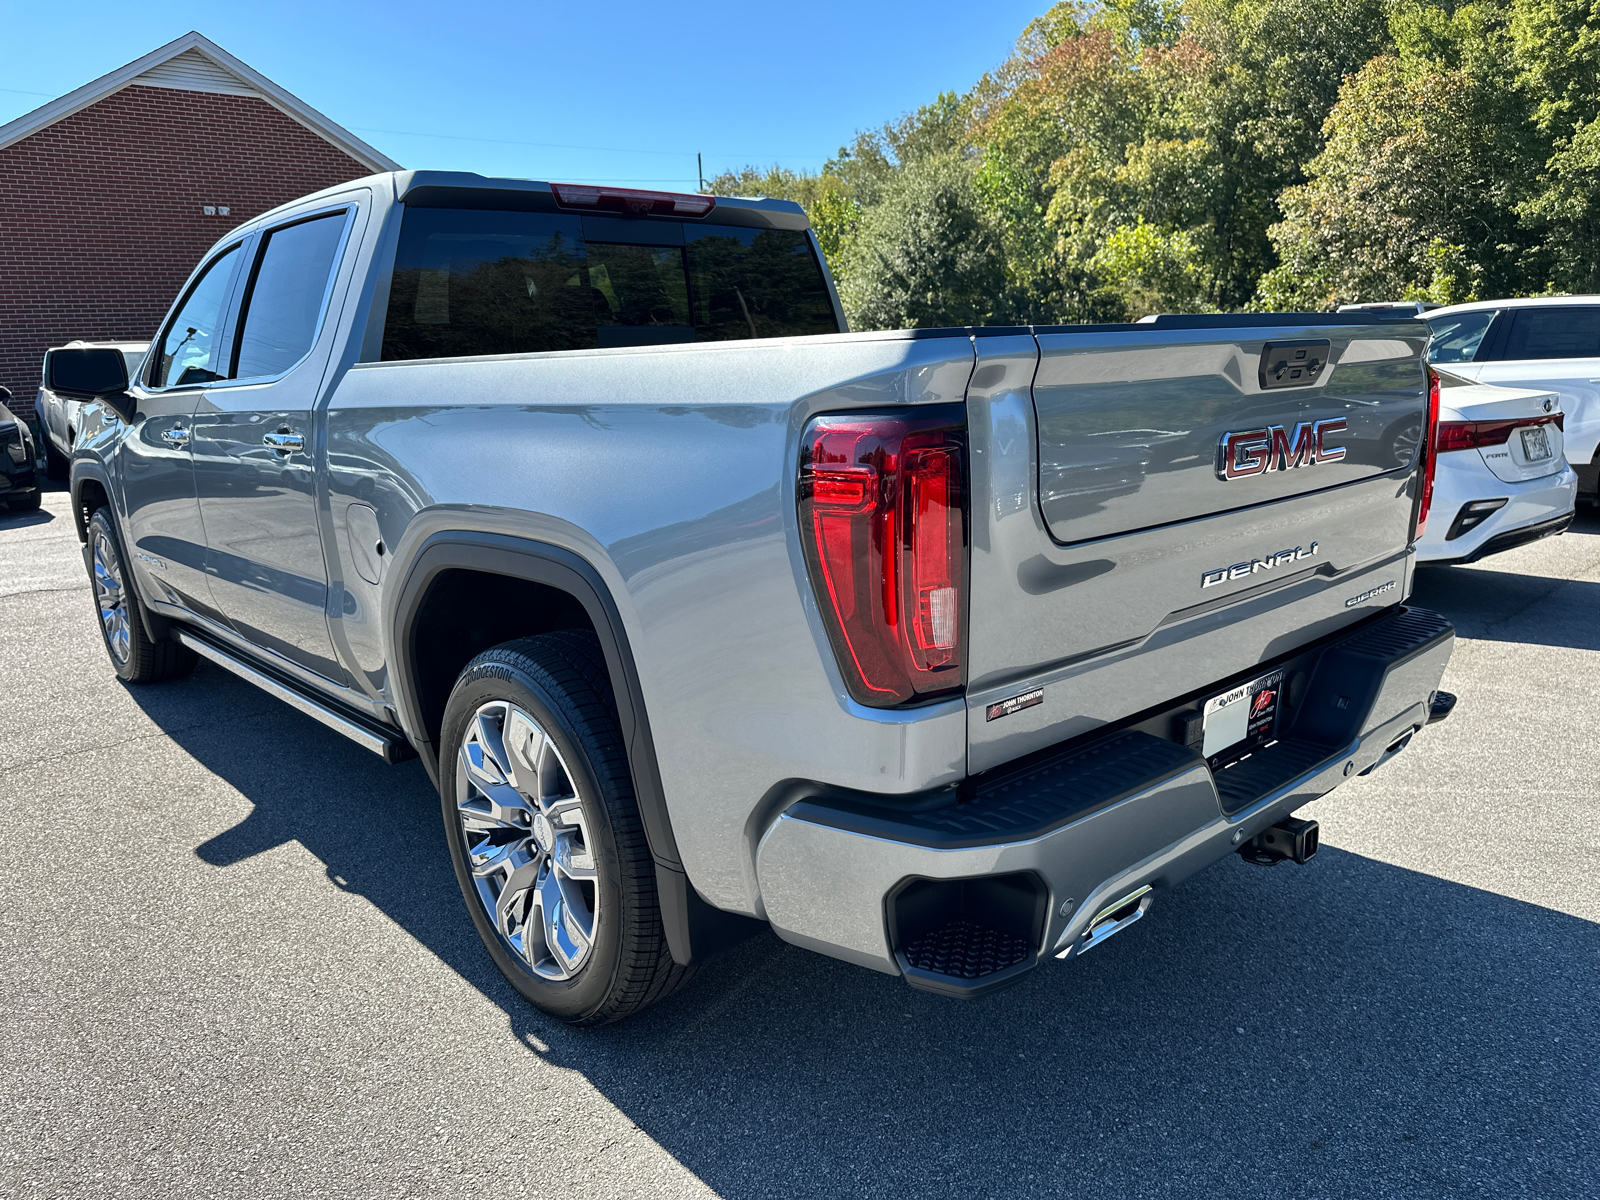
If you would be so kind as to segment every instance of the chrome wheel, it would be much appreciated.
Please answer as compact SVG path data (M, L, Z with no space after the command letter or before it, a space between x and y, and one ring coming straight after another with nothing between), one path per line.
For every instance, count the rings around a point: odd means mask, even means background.
M599 905L595 860L581 802L560 752L533 717L509 701L493 701L478 708L468 725L457 756L455 796L470 871L486 915L512 950L539 976L556 981L571 978L585 965L592 951Z
M127 663L131 651L130 634L126 594L121 577L119 561L107 535L102 531L96 531L93 550L93 580L97 603L104 634L111 653L117 663Z

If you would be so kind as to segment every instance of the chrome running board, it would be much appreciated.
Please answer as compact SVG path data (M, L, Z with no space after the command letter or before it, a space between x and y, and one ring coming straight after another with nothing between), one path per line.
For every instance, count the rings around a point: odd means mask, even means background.
M173 637L181 644L346 737L392 764L414 757L416 752L401 732L341 711L194 633L182 628L173 630Z

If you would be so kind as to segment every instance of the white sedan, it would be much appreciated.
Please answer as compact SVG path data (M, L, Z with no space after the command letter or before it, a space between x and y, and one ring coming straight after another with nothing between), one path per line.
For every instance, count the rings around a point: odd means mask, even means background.
M1483 301L1430 310L1424 315L1434 335L1428 353L1429 362L1461 377L1487 384L1555 391L1560 395L1566 416L1564 434L1565 454L1579 476L1580 494L1593 502L1600 487L1600 296L1565 296Z
M1465 563L1564 531L1573 519L1578 477L1565 458L1562 402L1556 392L1483 385L1437 370L1441 385L1433 445L1436 456L1432 499L1424 531L1416 544L1419 563Z

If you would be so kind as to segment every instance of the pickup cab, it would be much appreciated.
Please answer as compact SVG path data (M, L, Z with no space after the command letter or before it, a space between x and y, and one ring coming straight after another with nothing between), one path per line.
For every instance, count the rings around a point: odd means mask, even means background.
M205 657L392 761L416 755L435 783L465 907L499 969L541 1010L574 1024L616 1020L677 988L709 954L759 931L953 997L976 997L1131 928L1166 890L1217 859L1305 862L1318 843L1303 806L1397 754L1454 700L1437 690L1455 635L1442 617L1407 605L1417 538L1427 519L1438 392L1421 360L1429 328L1409 313L1169 315L1130 325L849 331L805 214L792 204L403 171L361 179L277 209L229 233L198 265L131 381L116 350L56 351L48 387L86 402L70 472L73 505L112 667L130 684L180 676Z

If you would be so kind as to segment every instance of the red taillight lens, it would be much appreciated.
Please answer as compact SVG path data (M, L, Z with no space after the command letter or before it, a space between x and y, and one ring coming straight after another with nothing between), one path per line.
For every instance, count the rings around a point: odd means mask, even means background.
M1440 422L1437 427L1435 445L1439 453L1465 449L1481 448L1505 444L1517 428L1549 424L1564 430L1564 413L1555 413L1534 417L1494 421L1464 422Z
M716 197L694 194L683 194L633 189L552 183L551 188L557 202L562 207L597 211L604 210L636 214L649 214L700 217L710 212L716 204Z
M964 412L960 407L939 406L912 414L833 415L814 419L804 434L799 485L800 526L810 576L835 653L851 695L863 704L885 707L956 690L963 685L967 560Z
M1428 382L1428 393L1426 422L1420 444L1421 469L1423 473L1420 497L1416 506L1411 538L1413 544L1423 535L1433 496L1437 460L1436 435L1439 424L1440 393L1441 385L1437 375L1430 366L1426 371Z

